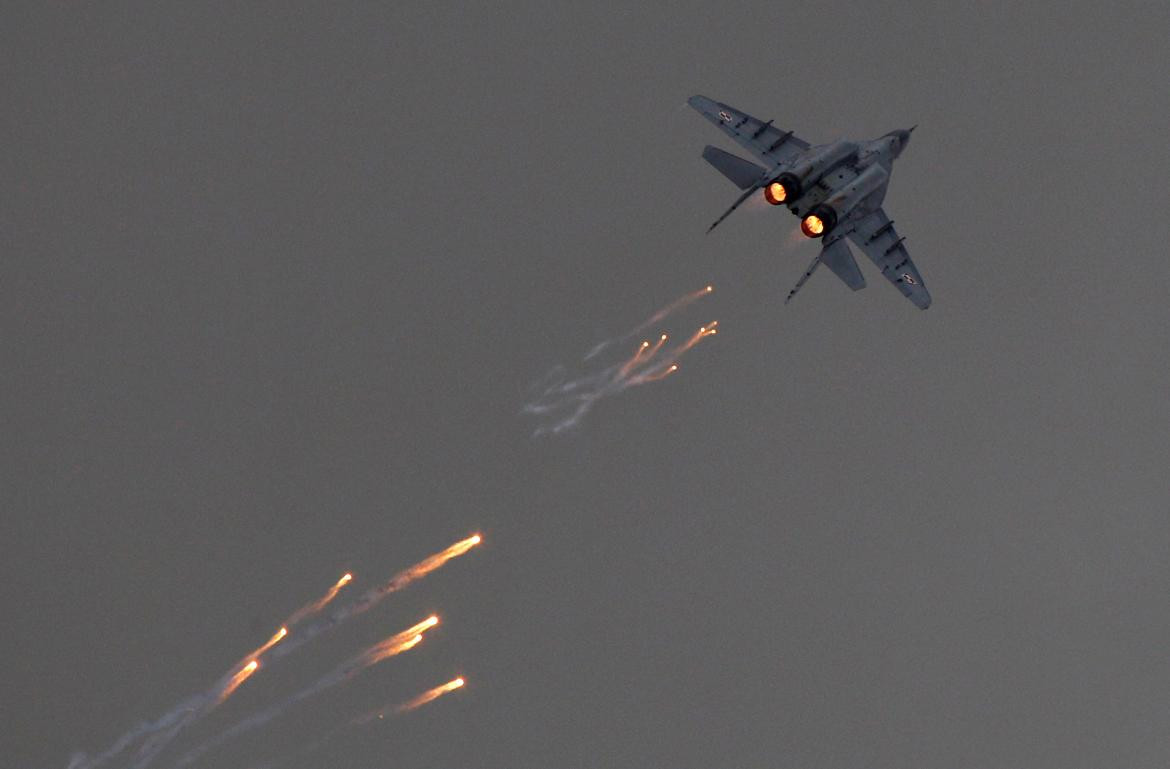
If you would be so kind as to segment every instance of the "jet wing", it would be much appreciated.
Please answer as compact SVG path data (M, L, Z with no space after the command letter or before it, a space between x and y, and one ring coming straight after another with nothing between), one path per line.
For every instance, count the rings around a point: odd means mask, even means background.
M931 303L931 298L922 278L905 248L904 241L893 228L893 223L880 208L860 220L848 236L855 246L866 254L888 280L920 309L927 309Z
M773 125L771 120L763 121L727 105L696 94L687 102L710 121L721 128L726 134L770 166L785 162L809 147L807 142Z

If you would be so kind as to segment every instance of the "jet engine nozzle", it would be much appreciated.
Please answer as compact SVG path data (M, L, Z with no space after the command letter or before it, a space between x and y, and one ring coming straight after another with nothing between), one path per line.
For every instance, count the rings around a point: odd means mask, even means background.
M801 194L801 187L800 180L791 173L783 173L764 187L764 195L767 202L773 205L781 205L798 199Z
M831 207L823 205L817 205L801 220L801 229L804 235L810 238L820 238L835 227L838 218L836 213Z

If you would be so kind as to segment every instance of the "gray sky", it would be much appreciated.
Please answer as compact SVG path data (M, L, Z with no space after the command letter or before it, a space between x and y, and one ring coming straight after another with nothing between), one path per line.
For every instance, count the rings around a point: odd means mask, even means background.
M1 16L0 208L4 513L0 516L0 766L64 767L72 750L101 751L128 728L204 688L294 609L352 567L363 587L478 529L487 544L248 684L183 742L184 748L309 682L368 643L438 609L446 622L424 645L212 755L201 765L232 767L275 756L363 710L466 673L468 689L405 718L356 732L289 766L406 767L1165 767L1170 760L1168 439L1167 76L1170 13L1164 4L981 3L942 12L938 3L685 3L672 7L524 4L7 4ZM870 287L855 295L822 270L787 308L781 301L815 252L780 211L741 210L708 237L702 233L737 191L698 157L704 144L731 145L684 103L695 92L725 101L815 140L870 137L919 123L885 201L935 299L920 313L863 263ZM710 280L718 289L685 323L720 319L721 334L690 354L677 376L601 403L576 434L535 442L519 410L530 382Z

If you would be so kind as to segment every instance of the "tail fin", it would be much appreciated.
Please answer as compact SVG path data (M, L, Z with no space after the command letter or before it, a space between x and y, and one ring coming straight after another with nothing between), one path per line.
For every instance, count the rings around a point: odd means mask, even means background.
M709 145L704 148L702 157L742 190L746 190L758 184L767 170L751 162Z

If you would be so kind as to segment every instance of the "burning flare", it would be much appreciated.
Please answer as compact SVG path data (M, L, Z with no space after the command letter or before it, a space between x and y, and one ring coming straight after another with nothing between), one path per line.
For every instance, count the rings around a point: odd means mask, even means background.
M353 575L347 572L330 588L323 597L302 607L295 612L286 621L286 626L295 625L306 617L318 613L336 598L341 589L353 580Z
M478 534L455 543L444 550L425 559L399 575L395 577L395 582L402 582L396 586L401 588L413 581L425 576L441 567L450 560L462 555L482 542L482 537Z
M705 337L718 334L717 326L719 321L715 320L705 326L701 326L679 350L674 354L679 355L689 350Z
M287 626L282 626L269 640L249 654L244 657L244 660L255 660L268 650L285 638L288 634Z
M642 384L656 382L666 378L677 371L679 367L677 364L672 364L666 368L657 372L643 375L634 381L635 384Z
M257 659L252 659L231 677L222 690L219 695L217 704L221 703L225 700L246 680L259 668L259 663Z
M353 726L365 725L375 720L382 720L388 715L395 715L411 711L465 685L465 681L461 676L446 683L426 691L409 701L398 705L386 705L356 718L349 722Z
M291 707L336 686L346 683L367 667L411 649L423 640L422 631L438 625L438 617L432 616L373 645L305 688L268 707L245 718L226 730L189 750L173 765L173 769L181 769L195 762L206 753L243 734L265 725L282 715ZM239 673L253 672L258 665L254 660Z
M661 349L668 339L668 335L663 333L652 347L648 341L643 341L634 354L619 370L616 379L621 379L627 376L633 368L643 365L651 360Z
M358 661L359 667L366 667L411 649L423 640L423 633L439 624L439 618L433 615L405 630L383 640L363 652Z
M275 650L273 656L283 657L320 635L348 620L371 609L389 595L407 587L415 581L438 569L450 560L461 555L482 542L482 535L476 534L451 545L445 549L396 574L387 581L369 589L351 604L334 610L324 617L298 630L296 637Z
M293 628L297 622L327 606L354 577L350 572L342 575L323 597L299 609L260 647L242 659L208 689L187 698L153 721L140 723L120 737L104 752L92 757L77 753L69 769L96 769L137 745L137 750L130 760L129 769L145 769L180 733L210 713L261 667L261 656L281 658L356 615L371 608L391 593L406 586L482 542L482 535L476 534L450 546L391 578L388 582L370 589L357 600L310 624ZM181 759L177 766L186 766L208 750L238 734L270 720L292 704L345 681L367 666L410 649L422 642L425 631L438 624L439 619L433 616L369 648L311 686L288 699L238 724L211 741L193 749Z
M435 687L421 694L408 702L398 706L395 710L395 713L402 713L410 711L430 702L447 693L455 690L464 686L465 682L463 678L460 677L441 685Z

